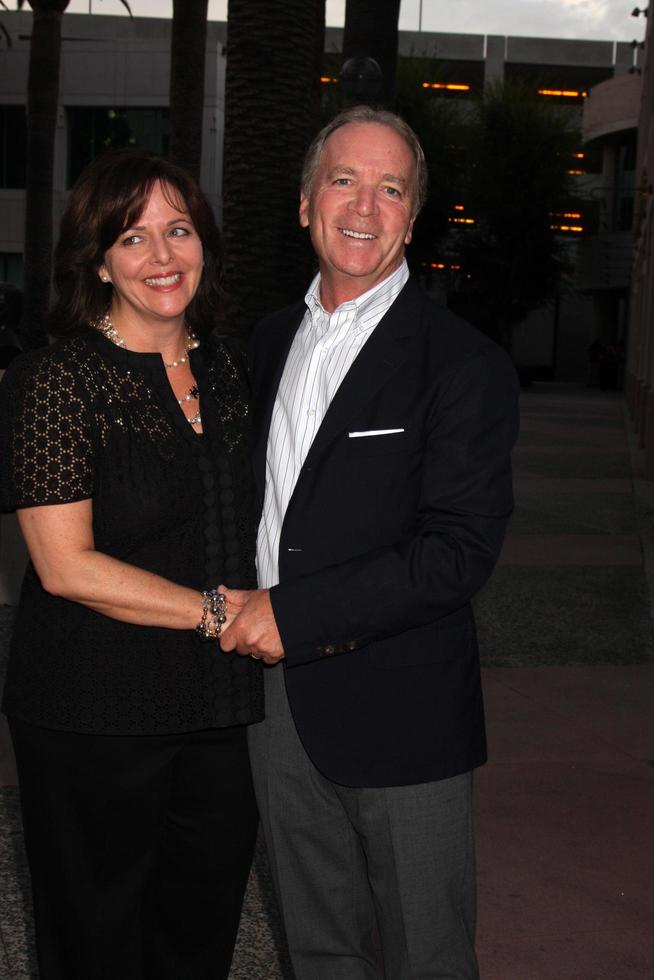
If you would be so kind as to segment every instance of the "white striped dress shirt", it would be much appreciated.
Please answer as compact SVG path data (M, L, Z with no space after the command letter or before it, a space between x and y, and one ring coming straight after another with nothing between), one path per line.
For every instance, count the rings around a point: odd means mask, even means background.
M331 314L325 311L319 300L320 275L313 280L305 297L307 310L290 348L273 408L267 446L264 507L258 531L257 562L260 588L269 588L279 583L278 554L282 526L287 507L308 451L336 392L357 355L410 277L405 260L391 275L364 294L339 306Z

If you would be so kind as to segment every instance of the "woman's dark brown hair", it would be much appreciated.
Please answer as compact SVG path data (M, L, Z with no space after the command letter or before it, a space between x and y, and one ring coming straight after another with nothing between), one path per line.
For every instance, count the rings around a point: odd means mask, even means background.
M186 320L193 333L200 335L214 329L223 311L222 273L223 269L221 237L208 200L193 178L182 169L164 159L143 151L128 149L106 151L84 170L71 191L61 220L60 235L54 258L54 281L58 296L49 318L50 332L55 336L66 336L86 331L110 306L113 286L101 281L98 274L106 253L122 232L135 224L143 211L155 184L160 183L174 207L185 207L203 246L204 267L199 287L186 312Z

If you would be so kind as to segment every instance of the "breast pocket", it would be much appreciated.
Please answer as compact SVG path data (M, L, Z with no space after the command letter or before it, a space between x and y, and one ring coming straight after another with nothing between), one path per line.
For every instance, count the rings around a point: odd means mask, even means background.
M410 452L416 448L416 442L408 429L390 428L382 430L353 430L348 433L348 452L352 458L359 458L397 453Z

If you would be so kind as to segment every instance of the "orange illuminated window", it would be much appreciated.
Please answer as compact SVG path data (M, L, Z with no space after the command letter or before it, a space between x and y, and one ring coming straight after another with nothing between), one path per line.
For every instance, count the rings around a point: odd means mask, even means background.
M423 267L441 271L445 271L449 268L450 271L460 271L462 267L458 264L450 264L448 267L448 264L443 262L421 262Z
M539 89L537 94L548 97L571 98L586 98L588 93L584 90L543 89Z
M467 84L443 83L433 82L435 83L423 82L422 87L426 89L430 88L437 90L456 91L467 92L471 90L471 86Z
M555 231L564 232L580 233L583 232L583 226L577 225L565 225L567 224L558 225L552 224L554 225L550 225L550 229Z

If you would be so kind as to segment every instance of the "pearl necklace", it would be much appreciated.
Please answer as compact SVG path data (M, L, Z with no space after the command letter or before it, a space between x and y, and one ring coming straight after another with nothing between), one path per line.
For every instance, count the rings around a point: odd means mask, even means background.
M177 359L169 363L164 361L164 365L167 369L172 368L176 368L187 363L189 350L195 349L199 343L197 340L193 344L189 335L187 342L186 352Z
M125 348L125 341L118 333L112 321L108 312L91 324L97 329L110 341L119 347ZM169 363L164 361L164 366L168 369L176 368L187 363L190 351L199 347L200 341L187 330L187 337L185 351L183 355ZM176 400L181 408L186 403L199 398L199 391L195 383L182 398ZM189 424L193 426L201 424L201 414L199 410L192 416L185 416Z
M197 385L194 384L189 390L181 399L177 399L179 405L183 408L184 404L199 398L199 391ZM192 425L201 424L201 414L199 409L193 416L187 416L187 421Z
M125 348L125 341L118 333L112 321L108 312L92 324L97 329L109 340L117 346ZM169 363L164 361L164 366L168 369L173 369L187 363L190 351L199 347L200 342L187 328L187 335L184 353L178 358Z

